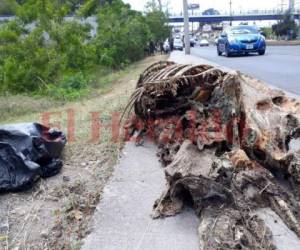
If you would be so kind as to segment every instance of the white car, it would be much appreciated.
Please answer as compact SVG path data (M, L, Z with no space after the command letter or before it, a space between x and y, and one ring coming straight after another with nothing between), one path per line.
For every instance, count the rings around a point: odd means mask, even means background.
M174 41L173 46L174 50L183 50L183 43L181 39L174 39Z
M209 46L209 42L205 39L202 39L199 44L201 47L204 46Z

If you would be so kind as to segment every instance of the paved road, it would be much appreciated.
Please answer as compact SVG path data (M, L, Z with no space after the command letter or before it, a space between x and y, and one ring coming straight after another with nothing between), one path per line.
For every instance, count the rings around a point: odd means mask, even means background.
M239 70L244 73L248 74L268 83L279 88L295 94L300 95L300 46L269 46L265 55L263 56L254 55L244 56L238 56L227 58L224 56L218 57L215 46L211 46L209 47L197 47L192 49L192 54L216 63L220 65Z

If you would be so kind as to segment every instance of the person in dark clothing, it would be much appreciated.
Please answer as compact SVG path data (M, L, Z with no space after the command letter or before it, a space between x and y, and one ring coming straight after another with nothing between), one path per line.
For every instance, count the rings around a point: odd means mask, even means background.
M172 37L170 40L170 51L173 51L174 47L174 40Z
M149 46L149 51L150 55L154 55L155 50L155 46L153 41L150 41Z
M160 41L159 46L160 46L160 50L161 54L164 54L165 53L164 49L164 45L162 41Z

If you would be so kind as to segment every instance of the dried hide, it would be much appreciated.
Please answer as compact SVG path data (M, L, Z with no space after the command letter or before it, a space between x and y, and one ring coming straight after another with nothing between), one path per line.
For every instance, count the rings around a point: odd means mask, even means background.
M255 208L270 207L279 215L289 228L300 237L299 191L300 177L300 151L290 149L290 145L300 134L299 120L300 116L300 104L280 91L274 90L260 82L237 72L226 72L208 65L193 66L189 65L179 65L172 62L160 62L149 67L141 76L126 110L129 111L134 108L135 113L125 126L127 136L131 136L137 131L137 143L140 144L146 135L158 144L158 155L165 167L167 188L160 198L154 204L154 217L171 216L181 211L184 205L192 205L201 220L199 228L200 249L276 249L272 242L272 232L258 217L250 215Z

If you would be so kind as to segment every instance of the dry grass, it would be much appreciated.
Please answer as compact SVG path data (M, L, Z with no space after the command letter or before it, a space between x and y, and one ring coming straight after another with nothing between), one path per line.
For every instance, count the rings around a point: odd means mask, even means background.
M45 101L14 97L4 104L19 108L13 108L9 111L5 110L6 115L1 119L0 123L41 121L42 114L39 110L47 110L47 112L61 112L61 117L54 115L51 121L60 123L61 129L67 132L67 110L73 110L75 115L75 141L68 143L64 153L64 166L61 174L46 180L42 180L31 190L16 194L8 194L0 196L0 219L8 217L8 225L4 228L8 237L9 249L45 249L79 249L81 240L89 231L89 222L100 197L103 187L113 172L113 168L118 158L120 143L111 141L111 134L112 112L122 112L141 72L155 61L166 59L165 55L148 58L133 65L125 71L119 73L115 72L106 79L113 83L109 85L103 82L99 89L88 99L62 105ZM91 131L91 112L99 112L100 116L101 128L100 141L89 143ZM23 115L20 116L22 105L26 100L32 105L24 105ZM0 249L7 247L6 243L0 239ZM10 100L14 100L12 105Z
M4 95L0 96L0 123L4 121L11 119L9 118L14 118L19 116L23 116L32 113L39 112L42 110L46 110L52 107L60 105L62 103L55 102L47 98L40 98L36 97L36 98L31 97L22 95L12 95L6 94L8 95Z

